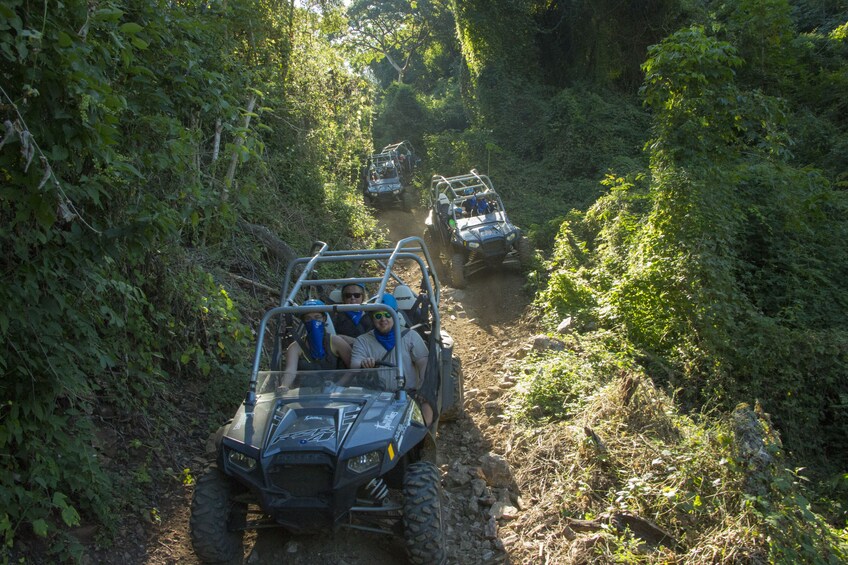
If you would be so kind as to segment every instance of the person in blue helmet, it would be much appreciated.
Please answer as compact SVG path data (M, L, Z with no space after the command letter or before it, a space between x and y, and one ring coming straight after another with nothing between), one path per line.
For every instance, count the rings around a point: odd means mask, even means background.
M370 311L374 329L359 336L354 340L350 368L355 369L376 367L378 362L392 362L394 358L392 353L397 344L394 329L394 319L388 311ZM422 337L416 331L404 330L401 335L401 359L406 380L406 388L412 396L418 400L426 424L429 425L433 418L433 409L425 400L417 395L418 388L423 387L429 351ZM391 294L384 294L381 303L397 311L398 307L396 300Z
M490 206L485 196L481 194L475 194L463 202L463 208L468 216L485 215L491 211Z
M339 336L326 332L326 313L316 311L304 313L301 317L303 328L303 335L296 335L295 341L290 344L286 353L286 365L283 378L279 388L286 390L291 387L298 371L333 370L350 367L351 349L350 344ZM302 306L323 306L324 302L317 299L309 299L304 302Z
M363 310L352 312L336 312L333 316L333 323L336 333L351 344L356 337L364 333L373 329L373 324L370 316L367 316ZM362 283L350 283L342 287L342 299L344 304L361 304L367 299L365 287Z

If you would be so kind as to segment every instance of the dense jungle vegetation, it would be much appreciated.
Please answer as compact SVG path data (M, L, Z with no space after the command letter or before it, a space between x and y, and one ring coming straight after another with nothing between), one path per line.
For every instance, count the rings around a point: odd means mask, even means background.
M291 253L301 254L319 237L338 249L374 245L383 240L356 187L361 159L375 147L408 138L425 158L422 186L431 173L458 174L474 167L489 172L519 225L529 226L541 260L529 282L541 317L551 330L569 315L584 333L581 361L568 352L529 361L525 396L512 408L518 417L547 423L567 420L622 371L637 373L674 399L668 408L688 417L690 462L675 490L639 504L662 506L666 527L707 531L763 549L755 556L771 562L836 562L846 558L848 511L848 107L848 4L843 0L650 0L642 2L527 0L427 0L284 2L105 1L48 3L6 0L0 6L0 242L0 373L0 530L7 560L21 539L43 539L58 561L82 551L67 530L82 523L101 523L107 540L115 512L148 512L142 491L154 471L143 457L133 461L134 474L120 474L98 448L98 427L121 427L147 447L160 445L174 426L191 425L192 416L174 412L172 399L180 389L200 390L203 403L228 413L241 392L257 313L268 298L244 280L277 287ZM745 467L727 439L729 411L742 402L754 405L768 427L762 456L780 462L764 471ZM720 524L728 510L743 516L733 526ZM267 247L271 234L289 247ZM721 488L705 479L723 473Z

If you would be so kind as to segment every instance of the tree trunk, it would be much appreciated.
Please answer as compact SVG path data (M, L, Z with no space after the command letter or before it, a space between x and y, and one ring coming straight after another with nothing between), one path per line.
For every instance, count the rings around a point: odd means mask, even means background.
M237 136L236 145L234 149L229 168L222 191L221 200L225 203L228 199L228 193L233 181L234 176L239 157L238 146L244 143L245 135L244 131ZM242 127L243 131L248 129L256 99L256 94L252 93L247 106Z

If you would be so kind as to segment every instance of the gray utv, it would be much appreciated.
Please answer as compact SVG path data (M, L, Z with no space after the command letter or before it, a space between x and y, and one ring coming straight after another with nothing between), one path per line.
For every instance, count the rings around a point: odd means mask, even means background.
M429 194L430 208L425 224L425 238L436 258L442 253L447 257L451 281L454 287L463 288L469 275L486 268L497 268L504 264L517 264L524 269L530 265L532 258L532 249L528 239L508 218L502 200L495 190L489 177L472 169L470 173L452 177L437 175L432 176Z
M365 203L374 206L385 207L398 206L405 211L410 212L415 204L416 199L411 182L411 175L406 173L407 167L400 159L400 155L396 150L372 154L368 159L362 170L362 178L361 182Z
M458 358L454 355L452 338L441 329L439 282L423 240L413 237L399 241L393 249L333 251L319 241L310 256L297 259L289 265L279 306L266 311L259 325L255 357L245 398L232 419L219 429L215 437L215 461L197 481L191 505L190 534L194 551L203 562L224 562L242 559L244 531L277 526L294 534L348 528L403 537L412 564L444 564L446 557L440 474L436 462L436 435L439 423L462 412L462 373ZM343 312L357 310L388 311L394 320L395 341L399 344L404 331L419 331L429 349L426 377L416 393L434 408L433 422L426 426L418 401L406 391L403 365L398 358L398 346L377 368L298 371L290 388L278 387L285 365L285 348L302 330L300 316L306 312ZM331 303L329 289L337 289L354 282L377 291L362 305ZM391 291L397 300L397 310L381 303L383 296ZM304 301L323 297L326 304L305 306ZM360 276L336 276L343 272L367 273Z

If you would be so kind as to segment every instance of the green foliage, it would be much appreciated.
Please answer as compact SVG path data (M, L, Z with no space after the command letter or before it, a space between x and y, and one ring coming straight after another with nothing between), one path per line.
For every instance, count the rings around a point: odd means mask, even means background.
M0 151L0 270L5 274L0 299L0 524L4 553L21 538L45 537L58 561L79 556L80 547L63 530L79 524L103 523L108 539L116 511L138 504L137 512L152 515L142 488L159 478L153 463L143 457L121 461L131 472L118 475L94 429L133 423L134 440L117 448L124 454L135 453L133 445L157 445L175 423L168 418L175 388L205 388L207 406L231 412L243 389L253 342L245 315L258 304L235 287L219 265L236 274L265 276L276 286L279 276L252 240L245 241L235 228L239 218L267 223L296 246L319 235L337 240L374 237L373 222L354 200L355 190L344 183L356 174L359 157L370 143L370 93L364 79L353 77L339 54L315 31L321 23L310 11L280 12L276 4L233 2L211 5L133 2L92 6L76 0L47 7L13 1L0 8L0 122L9 122Z
M622 175L645 168L640 152L645 140L644 132L648 130L650 123L648 114L641 110L630 100L611 91L590 90L584 87L564 88L550 99L542 120L544 125L540 136L544 143L541 163L546 169L557 170L565 177L599 178L605 171L612 169Z
M630 90L641 82L640 66L649 47L689 18L693 18L700 8L675 0L650 0L634 4L623 5L609 0L581 0L570 2L528 2L536 25L535 40L539 47L545 82L560 87L582 82Z
M583 340L567 336L563 345L564 351L534 357L523 364L521 380L512 404L512 414L520 420L567 420L582 412L593 399L596 392L618 374L627 364L620 355L611 352L606 346L603 339L591 339Z
M377 107L377 118L374 123L373 131L375 146L378 150L388 144L404 140L409 140L415 148L424 148L423 136L425 132L431 130L428 113L419 101L413 89L407 85L395 83L383 91L380 103Z
M425 0L418 1L402 0L354 0L348 6L346 12L349 19L345 43L353 54L352 61L362 66L386 60L397 73L397 82L403 83L404 75L417 51L422 50L429 40L430 32L430 25L427 17L430 3Z
M740 399L759 398L773 414L793 455L843 459L846 420L844 371L845 355L835 344L844 341L847 297L842 283L848 261L842 246L846 229L843 193L833 191L827 178L818 170L794 167L786 125L793 111L792 100L773 98L756 89L745 89L750 71L733 44L715 38L698 26L681 30L649 50L643 95L654 112L653 138L647 146L652 163L647 184L629 177L609 180L610 191L585 214L563 223L549 269L548 287L537 300L553 324L563 315L592 314L606 326L622 328L629 342L639 348L657 378L683 391L683 401L728 406ZM789 47L786 16L774 15L775 57ZM757 61L756 74L785 72L767 59Z

